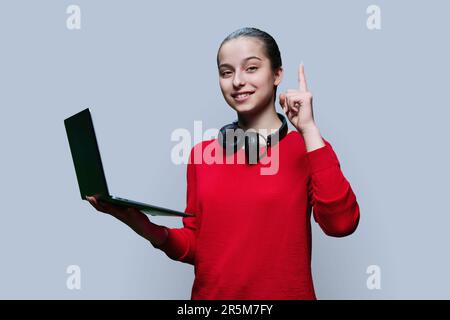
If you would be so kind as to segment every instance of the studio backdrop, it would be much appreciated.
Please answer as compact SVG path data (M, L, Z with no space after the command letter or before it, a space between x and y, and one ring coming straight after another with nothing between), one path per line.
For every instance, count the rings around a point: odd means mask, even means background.
M0 298L61 299L189 299L194 275L194 266L174 261L113 217L98 212L80 197L63 120L87 107L91 110L109 189L113 194L182 211L186 205L186 161L174 161L175 131L189 132L189 147L201 141L205 132L236 120L236 113L226 103L220 91L216 55L221 41L231 32L242 27L255 27L270 33L279 44L285 73L277 93L297 86L297 65L304 63L310 89L314 95L314 116L324 138L330 142L339 158L342 170L356 194L361 212L359 228L347 238L327 237L312 218L312 266L315 289L318 299L369 299L450 298L449 283L448 227L450 223L448 200L449 129L448 76L450 72L447 17L450 6L444 1L240 1L15 1L0 2L0 139L1 143L0 192L2 196L0 231ZM153 222L170 227L182 227L181 217L149 217ZM277 100L277 111L282 112Z

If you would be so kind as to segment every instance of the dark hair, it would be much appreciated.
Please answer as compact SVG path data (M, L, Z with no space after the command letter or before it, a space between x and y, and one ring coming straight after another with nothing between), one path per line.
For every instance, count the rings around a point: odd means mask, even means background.
M273 73L282 66L282 62L280 53L279 48L276 42L273 37L269 34L259 29L250 27L245 27L237 30L228 35L221 43L217 53L217 65L219 68L219 53L222 46L227 42L234 39L245 37L252 37L260 40L263 45L265 54L269 59ZM274 101L276 100L276 96L277 86L274 86Z

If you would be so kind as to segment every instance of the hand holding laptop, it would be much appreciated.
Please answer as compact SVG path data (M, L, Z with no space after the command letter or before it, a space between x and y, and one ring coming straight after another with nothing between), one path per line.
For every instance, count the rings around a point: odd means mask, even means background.
M97 210L101 212L109 214L115 217L124 222L126 221L124 221L127 217L128 219L127 214L132 211L136 211L140 212L140 211L134 208L129 208L117 205L112 204L102 201L99 197L99 196L94 195L92 196L86 196L86 200Z
M98 196L94 195L95 196L86 196L87 201L98 211L109 214L126 224L138 234L157 245L163 243L168 235L165 227L154 224L149 220L148 216L137 209L132 207L125 207L112 204L100 200Z

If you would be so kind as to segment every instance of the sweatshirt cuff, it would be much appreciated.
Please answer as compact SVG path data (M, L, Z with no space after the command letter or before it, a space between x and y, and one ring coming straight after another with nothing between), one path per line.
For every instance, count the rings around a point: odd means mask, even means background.
M328 168L336 165L339 166L339 162L335 153L330 144L326 142L326 145L322 147L306 153L308 158L311 171L311 173L315 173Z

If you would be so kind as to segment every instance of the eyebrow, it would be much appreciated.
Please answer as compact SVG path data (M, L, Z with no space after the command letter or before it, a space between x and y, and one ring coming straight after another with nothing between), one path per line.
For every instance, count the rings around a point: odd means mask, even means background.
M242 60L244 61L244 62L251 59L257 59L261 61L262 61L262 59L256 56L251 56L249 57L248 57ZM226 67L233 67L229 64L220 64L219 68Z

